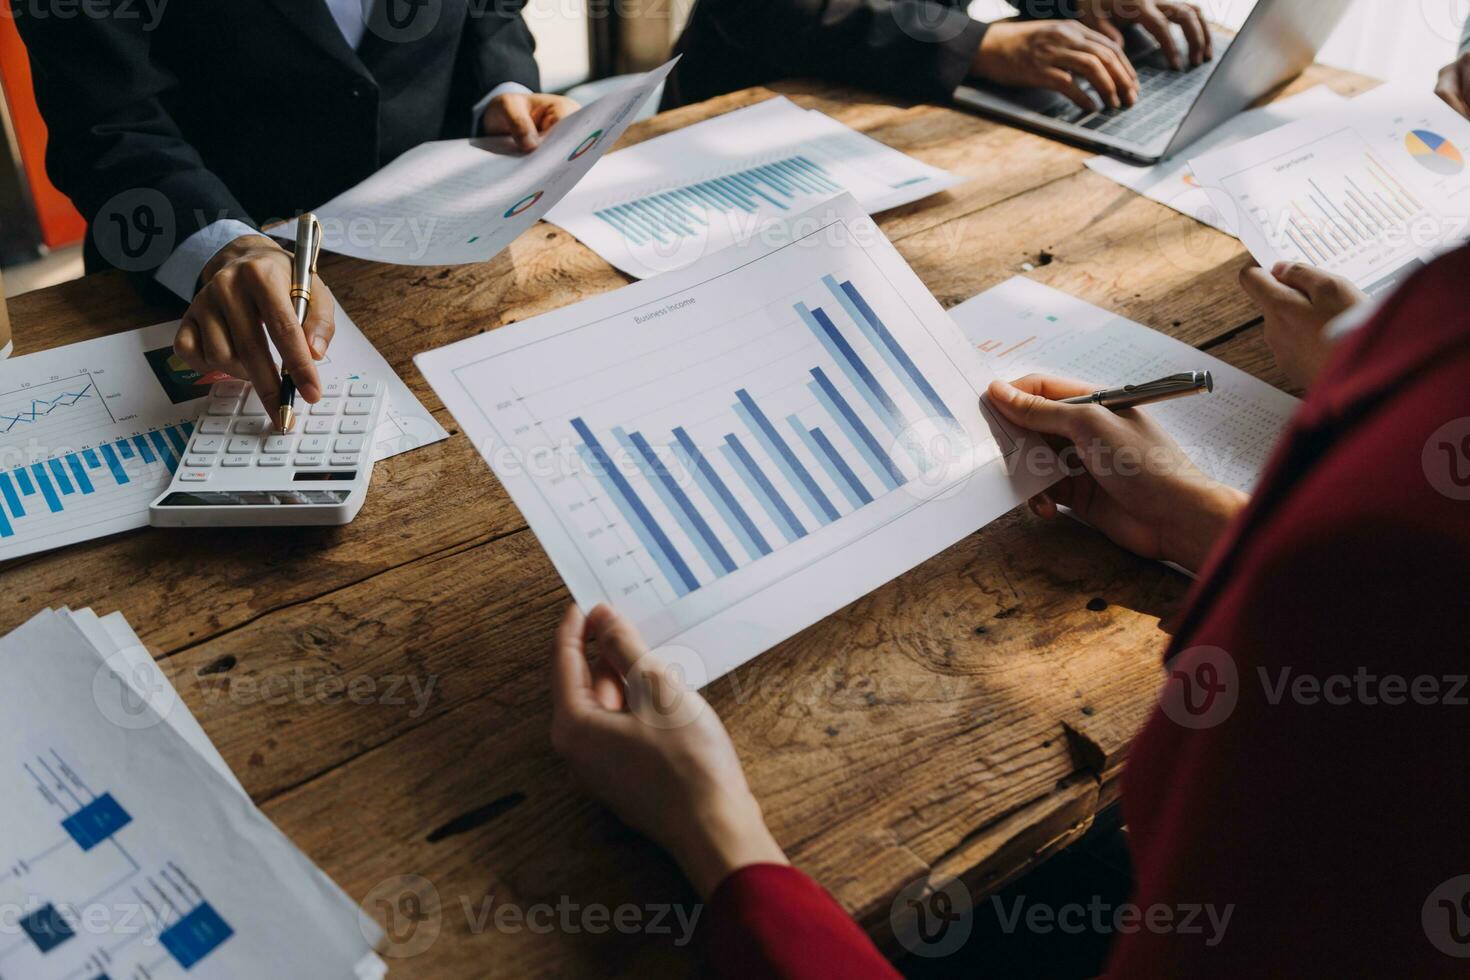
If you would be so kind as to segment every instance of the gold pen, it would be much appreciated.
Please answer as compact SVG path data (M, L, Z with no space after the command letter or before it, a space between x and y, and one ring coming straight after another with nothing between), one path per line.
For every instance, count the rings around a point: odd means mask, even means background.
M292 284L290 294L298 320L303 326L310 303L313 278L315 274L321 244L322 232L320 223L314 213L307 212L299 216L293 260ZM295 384L283 364L281 375L278 426L282 432L290 431L294 424L294 400L296 392Z

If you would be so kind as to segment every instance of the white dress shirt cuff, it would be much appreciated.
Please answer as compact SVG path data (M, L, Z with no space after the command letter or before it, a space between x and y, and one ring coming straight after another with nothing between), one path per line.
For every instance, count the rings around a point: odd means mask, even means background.
M203 269L220 249L241 237L249 235L261 235L260 231L243 222L233 219L221 219L201 228L180 244L156 272L155 279L167 288L187 301L192 301L197 290L199 277Z
M531 94L532 90L520 83L512 81L507 81L496 86L473 106L471 132L472 136L482 135L482 121L484 113L493 99L504 94Z

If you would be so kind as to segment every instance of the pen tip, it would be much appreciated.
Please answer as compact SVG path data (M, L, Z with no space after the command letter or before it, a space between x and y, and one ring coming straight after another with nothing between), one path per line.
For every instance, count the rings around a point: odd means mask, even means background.
M280 406L278 414L278 422L280 430L284 432L290 432L294 424L294 412L292 407L288 404Z

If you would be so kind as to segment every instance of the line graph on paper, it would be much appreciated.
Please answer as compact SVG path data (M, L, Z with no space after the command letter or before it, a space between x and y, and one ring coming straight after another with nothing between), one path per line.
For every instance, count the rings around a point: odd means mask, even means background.
M27 386L0 393L0 434L32 435L43 428L60 438L68 431L78 434L95 431L99 426L114 423L114 418L91 372L85 371L69 377Z

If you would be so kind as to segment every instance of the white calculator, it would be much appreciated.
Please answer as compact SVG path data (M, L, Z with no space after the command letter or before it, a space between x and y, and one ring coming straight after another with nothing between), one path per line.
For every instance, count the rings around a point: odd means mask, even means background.
M249 385L236 379L215 383L167 490L149 505L150 524L157 527L198 526L334 525L350 523L363 505L372 472L374 433L382 417L387 397L382 382L360 378L323 383L323 396L315 405L298 404L302 410L291 433L280 433Z

